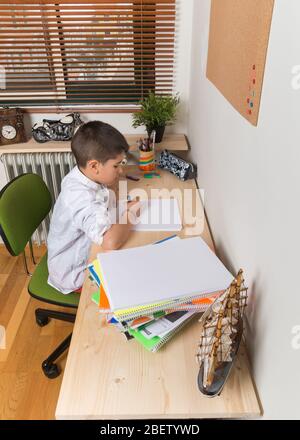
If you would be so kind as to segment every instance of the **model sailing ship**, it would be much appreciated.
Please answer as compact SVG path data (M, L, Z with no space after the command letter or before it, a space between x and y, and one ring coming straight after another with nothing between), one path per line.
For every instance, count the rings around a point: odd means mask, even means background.
M207 396L213 397L220 394L228 377L239 347L243 330L243 316L244 310L247 304L247 289L244 285L243 272L241 269L236 278L225 292L219 296L201 318L202 330L197 357L200 367L198 378L198 386L200 391Z

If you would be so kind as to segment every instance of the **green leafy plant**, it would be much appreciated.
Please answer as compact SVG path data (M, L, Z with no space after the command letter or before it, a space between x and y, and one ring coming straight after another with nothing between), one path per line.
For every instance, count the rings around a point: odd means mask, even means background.
M140 111L132 115L132 126L135 128L142 125L146 126L148 133L154 129L163 126L172 124L175 120L177 107L179 103L179 97L177 93L175 96L156 95L153 91L150 91L148 96L141 100L140 100L139 104L141 107Z

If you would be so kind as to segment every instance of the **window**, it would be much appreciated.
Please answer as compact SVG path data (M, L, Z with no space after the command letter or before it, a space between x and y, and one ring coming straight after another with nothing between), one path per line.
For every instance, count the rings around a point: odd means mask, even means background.
M0 105L16 105L24 107L75 108L85 106L98 108L110 106L121 108L134 105L151 90L164 94L172 94L175 29L175 0L142 0L130 1L104 0L88 1L84 0L44 1L31 0L14 3L1 3L0 8L0 66L5 69L6 81L6 88L0 91Z

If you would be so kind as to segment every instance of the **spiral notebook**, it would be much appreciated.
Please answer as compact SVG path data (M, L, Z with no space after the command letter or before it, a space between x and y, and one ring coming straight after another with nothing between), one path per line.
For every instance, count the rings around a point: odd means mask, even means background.
M192 299L188 297L184 297L161 302L152 303L145 305L138 305L129 308L116 310L114 314L118 321L126 321L142 317L154 313L158 313L165 310L188 310L203 311L213 302L216 297L224 291L220 291L215 295L208 297L202 297L200 298L196 297ZM98 260L94 260L93 264L93 269L98 275L100 282L100 286L99 291L94 293L92 297L93 301L99 305L99 311L102 313L107 313L111 312L110 304L103 286L104 280L100 264ZM170 237L154 244L166 243L165 242L170 239L179 239L179 237Z
M215 295L211 297L213 300L209 302L209 298L205 297L206 301L201 304L193 305L195 304L189 305L195 300L190 300L190 298L182 298L166 302L160 303L153 303L148 305L142 306L137 306L131 309L119 310L115 311L114 314L117 319L121 321L125 321L138 318L152 313L156 313L160 311L167 310L171 311L180 310L195 310L199 312L202 312L206 310L208 306L208 300L210 305L215 297ZM217 295L221 294L225 290L221 290Z
M179 310L189 310L202 311L206 310L208 306L212 304L215 299L218 295L214 296L197 299L189 301L184 298L178 300L156 303L143 306L137 306L133 308L123 310L119 310L114 313L116 319L120 321L127 321L141 318L145 318L145 315L159 313L166 310L172 311ZM92 294L92 301L97 304L101 313L111 313L110 305L102 285L100 285L98 290Z
M142 333L143 329L141 328L135 330L129 328L128 333L132 336L139 342L143 345L143 347L152 352L156 352L164 345L177 333L189 322L198 314L194 312L187 312L184 318L177 327L173 328L170 332L165 335L161 337L160 336L156 336L150 339L146 338Z
M98 259L95 259L92 263L87 266L93 279L99 287L99 290L92 294L92 299L99 307L99 311L104 312L102 313L107 313L111 312L109 302L105 291L103 285L103 277L101 267ZM180 238L174 235L167 237L152 244L158 244L163 245L169 240L179 240ZM153 304L153 307L160 306L158 310L163 310L165 302L157 304ZM121 315L127 315L131 313L131 309L121 310ZM139 307L139 316L144 316L143 307ZM123 317L122 320L126 320Z
M166 306L171 303L178 303L212 295L227 288L234 278L201 237L194 237L180 240L169 240L162 246L146 246L102 253L97 256L101 268L103 284L112 312L131 309L132 315L140 307L154 306L162 303Z

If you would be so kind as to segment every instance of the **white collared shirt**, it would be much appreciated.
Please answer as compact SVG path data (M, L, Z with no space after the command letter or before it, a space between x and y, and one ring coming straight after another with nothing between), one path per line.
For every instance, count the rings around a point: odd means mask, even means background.
M105 186L92 181L87 177L75 166L67 176L62 180L61 191L55 204L50 224L50 228L47 241L48 251L48 267L49 273L48 284L65 294L69 293L80 288L84 280L84 271L86 267L92 242L101 245L103 240L103 235L115 221L115 199L112 192Z

